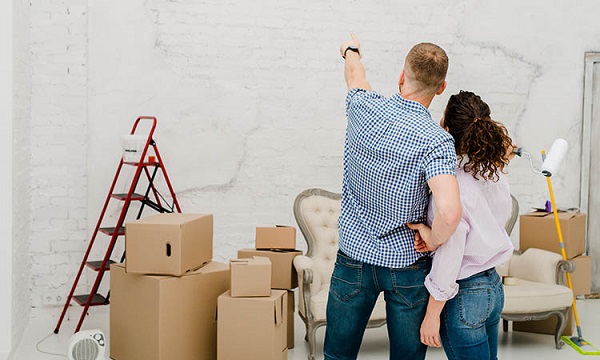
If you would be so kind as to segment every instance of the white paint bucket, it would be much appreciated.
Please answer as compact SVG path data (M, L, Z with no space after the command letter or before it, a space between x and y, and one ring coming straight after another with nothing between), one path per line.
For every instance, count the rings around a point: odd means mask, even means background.
M140 161L141 157L147 138L146 136L140 135L125 135L121 137L122 148L123 150L123 162L130 162L137 163Z

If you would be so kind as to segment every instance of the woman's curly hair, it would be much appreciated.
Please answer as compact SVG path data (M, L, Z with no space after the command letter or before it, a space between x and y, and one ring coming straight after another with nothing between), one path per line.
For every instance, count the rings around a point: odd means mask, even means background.
M488 105L476 94L466 91L460 91L459 93L451 96L444 113L443 125L454 138L456 152L465 171L470 172L476 180L481 177L485 180L498 181L498 171L503 171L508 162L507 151L512 145L512 140L509 136L506 128L500 123L495 121L490 117L491 111Z

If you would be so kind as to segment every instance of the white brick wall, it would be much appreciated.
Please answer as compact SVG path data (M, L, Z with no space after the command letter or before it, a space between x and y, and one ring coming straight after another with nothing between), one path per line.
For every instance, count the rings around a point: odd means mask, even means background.
M87 136L87 106L86 102L87 80L86 74L87 54L87 2L80 0L60 1L31 1L31 45L32 77L31 122L31 215L33 219L31 229L31 259L32 267L31 290L31 302L34 307L44 304L60 304L68 293L72 274L77 267L85 247L86 229L86 187L87 169L86 149L83 145ZM81 242L79 248L74 248L71 244L75 237Z
M339 192L341 185L345 88L338 46L354 30L362 41L367 75L374 89L388 96L396 90L399 73L407 51L415 42L430 41L442 45L450 55L449 87L431 106L432 115L438 119L450 94L464 88L480 93L490 105L495 118L506 123L517 142L536 155L561 135L572 144L561 174L554 179L558 202L572 206L578 202L582 72L584 51L597 50L600 30L595 24L600 3L588 0L572 5L548 5L540 0L497 4L462 2L350 2L229 1L225 2L137 0L89 2L70 0L32 2L32 60L33 64L31 164L32 180L32 305L55 304L57 295L64 298L99 214L119 159L119 136L128 133L137 115L154 115L159 118L156 139L184 211L215 213L215 259L234 257L238 248L252 245L255 226L282 223L294 224L291 206L296 193L313 186ZM532 175L525 160L517 160L510 166L512 188L524 209L547 199L544 179ZM108 212L115 217L118 208Z
M13 112L13 162L12 166L13 186L13 244L12 253L13 275L13 345L17 343L27 324L31 307L31 291L29 286L31 275L31 263L29 254L31 231L31 188L30 173L31 143L30 139L31 121L31 62L29 37L30 31L30 7L28 2L14 0L13 17Z

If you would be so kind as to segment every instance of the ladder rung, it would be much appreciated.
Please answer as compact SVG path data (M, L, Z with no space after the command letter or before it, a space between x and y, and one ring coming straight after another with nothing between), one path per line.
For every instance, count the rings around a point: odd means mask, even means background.
M102 261L90 261L86 263L87 266L91 268L95 271L99 271L101 267L102 263ZM104 271L109 271L110 269L110 265L116 263L115 261L111 260L109 260L105 267Z
M115 193L117 194L112 194L111 197L115 198L122 201L126 200L128 193ZM138 201L144 200L144 195L139 194L137 193L133 193L131 196L131 200Z
M110 236L113 236L115 232L116 228L117 227L104 227L99 229L102 232ZM120 227L118 233L119 236L125 235L125 227Z
M158 161L154 161L156 162L145 162L141 163L143 165L141 166L156 166L158 165ZM136 162L123 162L123 164L127 165L138 166L140 163Z
M99 294L94 294L90 306L95 306L106 305L106 298L103 296ZM84 306L86 303L88 299L89 295L77 295L73 296L73 298L79 305Z

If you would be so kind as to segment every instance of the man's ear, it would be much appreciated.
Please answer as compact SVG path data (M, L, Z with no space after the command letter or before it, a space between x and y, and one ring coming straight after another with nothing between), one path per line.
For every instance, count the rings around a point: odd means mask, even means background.
M442 85L440 87L436 93L436 95L441 95L445 90L447 86L447 82L445 80Z
M405 78L405 74L404 70L402 70L400 76L398 84L400 86L404 85Z

